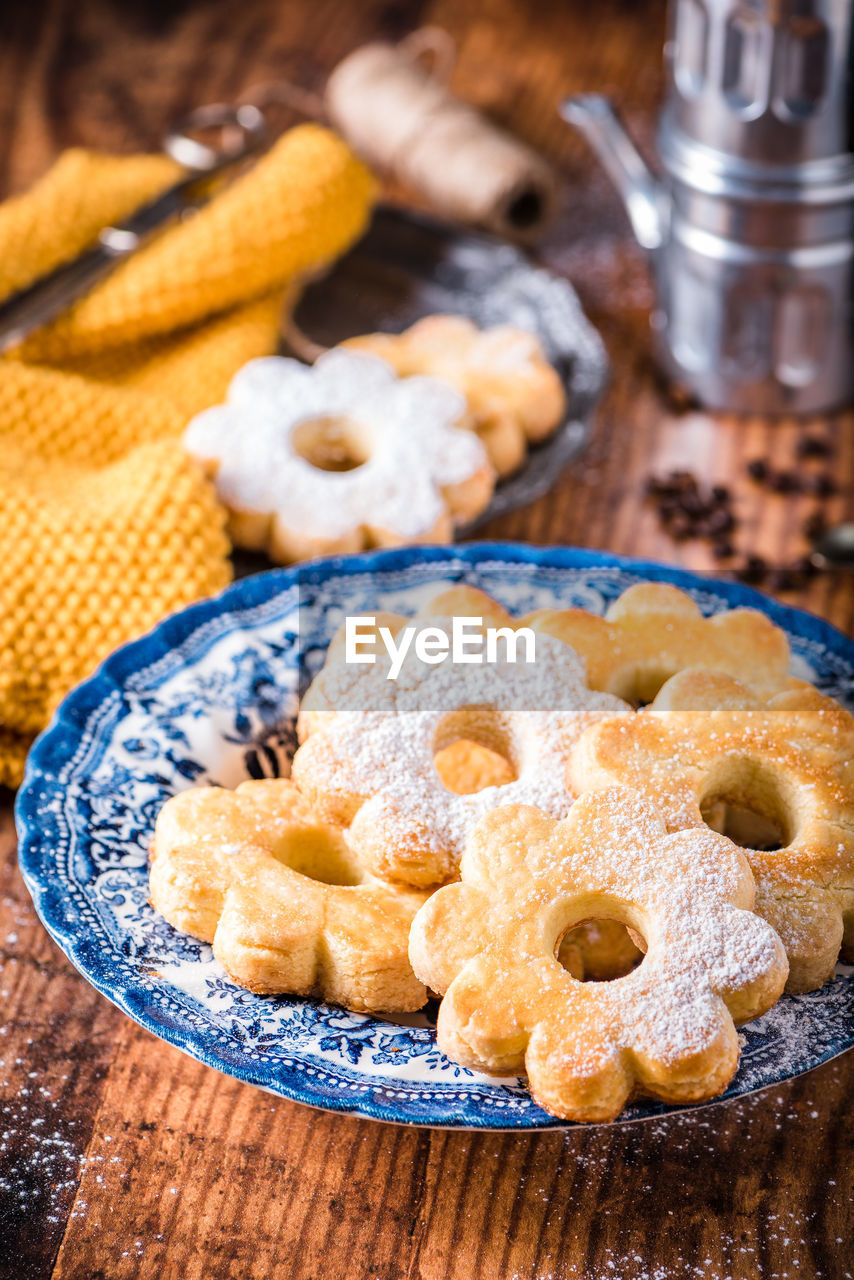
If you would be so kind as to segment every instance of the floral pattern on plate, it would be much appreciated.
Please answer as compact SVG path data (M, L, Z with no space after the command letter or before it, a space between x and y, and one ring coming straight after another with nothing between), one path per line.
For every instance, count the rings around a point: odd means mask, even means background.
M357 1015L310 999L259 997L228 982L207 946L172 929L147 902L147 851L158 809L169 794L201 782L232 786L246 778L286 774L295 745L294 723L299 695L323 660L326 644L346 614L383 609L412 613L426 591L460 580L486 589L515 613L548 604L581 606L599 612L632 583L656 578L686 589L706 614L744 604L762 608L789 634L797 673L849 704L854 696L854 643L816 617L769 601L747 588L656 565L572 549L537 549L509 544L475 544L461 548L417 548L332 559L243 579L217 598L189 608L113 655L93 677L69 695L32 751L17 806L22 871L42 919L52 936L91 983L143 1026L211 1066L288 1098L334 1110L402 1123L497 1129L561 1127L532 1101L522 1081L484 1078L447 1060L436 1047L431 1010L393 1020ZM783 999L766 1015L743 1028L740 1069L724 1097L736 1097L802 1073L854 1045L854 970L840 965L834 980L819 991ZM678 1109L645 1100L626 1108L620 1123Z

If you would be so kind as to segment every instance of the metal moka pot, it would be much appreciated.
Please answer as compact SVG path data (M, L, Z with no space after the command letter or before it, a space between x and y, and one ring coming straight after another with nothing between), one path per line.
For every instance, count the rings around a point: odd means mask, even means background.
M653 319L663 363L670 374L709 407L741 412L806 414L838 405L854 397L854 0L671 0L665 57L669 87L656 138L662 177L653 175L605 98L594 94L571 97L562 104L562 116L583 132L620 191L637 240L651 254L659 302Z

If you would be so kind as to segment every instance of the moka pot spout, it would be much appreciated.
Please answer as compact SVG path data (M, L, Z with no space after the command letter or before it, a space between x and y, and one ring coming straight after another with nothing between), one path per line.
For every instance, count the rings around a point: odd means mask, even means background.
M608 99L599 94L581 94L567 97L561 105L561 117L582 133L606 170L622 199L637 241L647 251L656 252L664 242L669 197L638 151Z

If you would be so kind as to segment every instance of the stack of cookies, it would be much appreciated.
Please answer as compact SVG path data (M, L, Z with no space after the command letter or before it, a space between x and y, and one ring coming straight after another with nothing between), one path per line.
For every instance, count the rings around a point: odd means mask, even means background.
M159 815L152 848L151 901L174 926L206 941L231 978L254 991L320 997L360 1012L410 1012L439 995L438 1045L466 1067L504 1076L525 1073L536 1101L559 1118L584 1121L612 1120L635 1094L676 1102L705 1100L723 1092L739 1065L736 1026L766 1012L783 993L815 990L830 978L840 953L854 954L854 716L790 673L787 637L762 614L742 608L705 619L690 598L667 584L645 583L626 591L603 618L578 609L540 611L517 619L480 591L458 585L433 596L415 620L381 613L372 624L393 637L414 620L449 635L455 618L476 618L508 636L525 628L536 636L536 664L497 660L479 667L444 662L391 681L384 667L348 664L341 636L303 700L291 779L191 790L171 798Z

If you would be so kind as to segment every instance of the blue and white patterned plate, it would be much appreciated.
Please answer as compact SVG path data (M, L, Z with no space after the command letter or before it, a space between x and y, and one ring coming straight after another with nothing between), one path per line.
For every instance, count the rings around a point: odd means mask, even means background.
M352 1014L312 999L259 997L229 984L206 946L174 931L147 903L147 850L157 811L169 794L209 780L232 787L242 779L284 772L295 742L293 726L299 690L319 664L329 638L344 614L399 607L406 611L428 585L461 580L483 586L515 612L548 602L600 610L634 581L655 579L672 582L689 592L706 614L745 603L763 609L790 637L797 672L849 704L854 696L854 644L820 619L772 602L742 586L704 579L676 569L584 551L495 544L452 548L414 548L324 561L241 580L216 599L190 607L110 657L93 677L69 695L31 753L17 807L22 871L41 917L56 942L92 984L144 1027L213 1067L291 1099L333 1110L391 1121L451 1127L526 1130L561 1125L535 1105L520 1080L494 1081L452 1064L438 1051L429 1018L419 1015L393 1021ZM854 1046L854 970L841 967L822 991L782 999L768 1014L744 1028L740 1070L724 1097L735 1097L798 1075ZM625 1110L622 1122L660 1115L676 1108L642 1101Z

